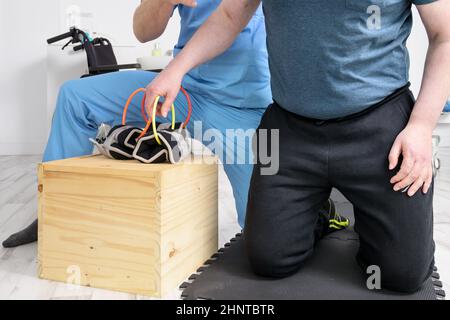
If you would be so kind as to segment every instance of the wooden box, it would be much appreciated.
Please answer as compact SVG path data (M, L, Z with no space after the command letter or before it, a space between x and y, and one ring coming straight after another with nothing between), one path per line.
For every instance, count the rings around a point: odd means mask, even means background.
M205 161L190 160L178 165L162 164L147 165L132 161L116 161L107 159L102 156L92 156L45 163L39 166L39 274L40 278L155 297L162 297L173 291L205 262L218 248L218 175L217 162L210 158Z

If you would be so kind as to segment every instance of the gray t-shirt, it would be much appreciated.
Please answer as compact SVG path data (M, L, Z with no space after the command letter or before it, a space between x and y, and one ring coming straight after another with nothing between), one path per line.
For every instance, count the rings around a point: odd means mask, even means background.
M346 116L359 112L379 102L408 82L409 59L406 43L412 28L411 3L418 5L430 3L437 0L263 0L264 10L266 19L267 39L272 80L273 99L284 108L301 116L324 120Z

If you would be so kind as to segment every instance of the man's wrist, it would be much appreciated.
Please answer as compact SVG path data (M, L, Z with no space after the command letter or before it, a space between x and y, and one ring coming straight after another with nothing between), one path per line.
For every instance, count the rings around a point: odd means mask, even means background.
M186 58L183 51L181 51L180 54L171 61L166 68L167 69L182 77L186 74L193 68L192 63L190 63L190 59L186 59Z
M189 71L189 69L185 66L182 64L183 63L176 58L169 63L165 69L167 71L168 71L174 75L179 78L183 78Z
M425 117L416 116L412 114L408 123L408 126L414 126L414 127L422 129L423 131L427 133L431 136L432 135L437 123L438 122L433 119L432 119Z

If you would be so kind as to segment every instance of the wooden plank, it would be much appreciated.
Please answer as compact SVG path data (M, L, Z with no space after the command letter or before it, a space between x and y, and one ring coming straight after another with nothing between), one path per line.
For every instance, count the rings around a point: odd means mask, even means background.
M164 296L187 278L218 250L218 170L217 165L199 165L193 164L162 173L161 192L162 238L161 245L162 281L163 285L162 292Z
M101 155L89 156L49 162L43 164L46 171L79 173L100 174L112 174L116 173L120 174L124 174L131 177L138 176L153 176L155 172L161 172L167 170L172 170L177 167L189 165L192 163L197 163L202 164L205 160L209 163L213 163L216 161L214 157L195 157L186 159L183 163L177 164L175 165L167 163L159 164L144 164L135 160L125 161L119 161L107 158Z

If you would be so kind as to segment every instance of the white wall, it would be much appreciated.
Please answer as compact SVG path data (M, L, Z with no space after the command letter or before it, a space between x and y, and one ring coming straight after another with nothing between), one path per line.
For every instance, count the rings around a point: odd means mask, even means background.
M0 155L19 154L39 154L43 152L47 137L46 87L47 73L47 48L46 39L64 32L68 32L66 9L75 3L81 10L80 28L87 28L109 38L113 43L122 47L118 56L119 63L130 63L135 62L135 58L150 54L153 47L152 43L144 45L138 43L135 39L132 32L132 15L140 0L45 0L41 1L19 0L0 0L0 29L2 33L0 44L0 110L1 114L0 141ZM172 48L176 40L178 32L178 24L176 19L159 41L164 50ZM67 56L67 62L71 60L70 52L66 51L60 53Z
M411 88L415 95L419 93L424 67L428 46L428 41L426 32L424 27L420 19L417 9L413 5L413 14L414 24L413 31L409 39L407 44L410 52L410 74Z
M47 138L46 84L47 64L46 66L47 48L45 40L49 37L66 31L68 17L66 13L67 7L73 4L80 6L82 27L98 31L112 40L113 44L134 47L133 56L144 56L152 50L152 44L140 46L134 38L131 27L133 12L140 0L47 0L41 1L19 0L0 0L0 30L3 30L0 45L0 109L2 122L0 129L0 155L11 154L42 154ZM420 85L427 42L423 28L415 12L415 28L408 45L411 51L411 79L413 91L417 93ZM164 50L171 48L177 37L178 27L176 20L159 41ZM68 52L61 52L69 61L70 57ZM128 63L133 61L125 60L118 63Z
M55 7L42 5L42 1L16 0L0 0L0 30L2 30L2 39L0 43L0 110L2 117L0 133L0 154L38 153L42 151L44 136L44 123L45 115L42 111L45 101L45 65L46 47L42 43L47 35L55 29L52 25L53 20L44 18L56 15Z

